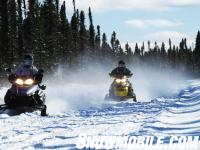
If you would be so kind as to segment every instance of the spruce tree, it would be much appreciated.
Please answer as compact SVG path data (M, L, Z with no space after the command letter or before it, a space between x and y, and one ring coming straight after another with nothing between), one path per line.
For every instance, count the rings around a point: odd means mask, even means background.
M131 61L133 54L130 46L129 45L128 41L125 45L125 52L127 57L126 57L128 62L131 63Z
M102 49L102 53L103 59L106 55L110 55L109 51L109 47L110 48L108 43L107 42L107 37L105 33L103 33L102 38L102 47L101 45Z
M172 50L172 42L170 37L169 42L169 50Z
M140 54L140 50L138 45L137 42L135 46L134 57L134 63L137 67L140 63L140 57L141 59L140 55L141 56Z
M140 56L140 50L137 43L136 42L135 49L134 56L139 58Z
M59 18L57 13L55 3L54 5L54 0L45 0L43 5L41 9L41 14L43 19L42 22L44 37L45 47L46 55L46 59L48 59L48 65L52 67L52 68L58 65L58 61L61 60L57 57L61 54L60 47L60 42L61 36L59 32L58 33L59 22Z
M196 38L196 40L195 49L193 53L195 54L193 54L194 56L195 70L196 73L200 74L200 31L198 31Z
M1 9L0 10L1 13L0 14L1 15L0 18L0 38L1 36L0 44L0 48L1 52L0 56L1 58L1 62L0 62L2 66L3 66L7 65L6 61L9 56L8 49L9 40L8 39L8 29L9 31L8 22L8 1L6 0L1 0L0 5Z
M95 42L95 32L94 28L92 14L90 6L89 9L89 15L88 13L89 17L89 25L90 23L89 28L89 40L91 48L94 48Z
M8 20L9 25L8 32L8 38L9 42L8 46L8 50L9 58L8 56L7 61L9 64L13 64L13 63L16 57L17 53L17 19L16 21L17 17L16 4L15 0L9 0L8 3L8 15L9 13Z
M79 44L80 42L79 51L82 55L83 54L85 50L85 46L87 42L86 40L87 34L86 33L85 20L85 16L84 11L81 11L80 16L80 29L79 34L80 40Z
M59 0L55 0L56 5L56 9L58 15L59 13ZM64 2L65 2L65 1L64 0Z
M23 26L23 18L22 13L23 15L22 10L22 0L17 0L17 13L18 11L17 19L17 23L18 33L17 31L18 37L18 57L22 56L23 52L24 52L23 49L23 32L22 28Z
M73 3L74 12L75 14L76 10L75 0L73 0Z
M143 58L144 54L145 46L144 41L141 47L141 55Z
M76 13L74 13L71 20L71 25L70 29L71 27L72 37L72 44L73 56L76 57L78 56L78 50L79 52L78 43L78 39L79 39L78 35L79 31L78 26L78 20L76 16Z
M113 52L114 54L116 51L116 46L115 48L116 43L115 45L117 39L116 38L116 32L114 30L111 36L111 41L110 41Z
M150 41L148 41L148 50L149 52L151 48L150 45Z
M160 57L161 61L160 59L161 63L161 67L160 65L161 69L166 69L166 65L167 61L166 62L167 58L167 55L165 47L165 43L163 42L162 41L160 53Z
M200 54L200 31L198 31L196 39L195 51L198 51Z
M34 47L35 43L34 42L36 37L35 32L36 20L35 16L36 18L36 0L29 0L28 3L29 8L28 9L27 17L24 22L24 37L25 43L24 43L26 48L26 52L33 52Z
M23 7L25 19L27 17L27 13L26 0L23 0Z
M95 46L98 51L100 49L101 39L100 26L98 24L97 29L97 34L95 38Z
M71 41L70 30L68 21L66 17L66 10L65 1L64 1L61 7L60 12L60 31L62 35L62 38L60 40L61 48L60 46L61 50L60 49L61 53L61 57L60 55L62 62L63 63L65 64L67 61L67 57L69 60L70 55L69 57L70 53L69 54L70 49L70 43Z

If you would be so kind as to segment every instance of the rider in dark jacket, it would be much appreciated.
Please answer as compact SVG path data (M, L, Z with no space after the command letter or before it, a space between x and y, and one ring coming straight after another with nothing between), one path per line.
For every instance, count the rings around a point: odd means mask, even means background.
M33 61L33 56L30 54L25 54L22 63L18 66L14 72L8 71L11 73L8 78L8 79L13 85L11 86L15 86L17 85L13 84L17 78L30 77L34 78L34 80L36 84L40 84L42 82L43 74L43 70L39 70L33 65L34 59ZM12 94L10 90L9 89L5 96L4 100L5 102L8 106L12 106L13 104L12 100L7 97L10 97L10 94ZM37 102L38 104L42 104L45 102L39 99L36 100L38 100ZM46 86L40 86L39 87L43 88ZM38 96L39 98L39 95Z
M109 75L112 77L120 76L124 77L123 76L131 77L132 75L131 71L127 68L126 67L125 62L121 60L121 61L118 62L118 67L117 67L113 70L112 71Z
M13 73L9 75L9 80L11 83L17 78L15 77L26 76L30 76L34 77L37 82L37 83L41 83L42 82L43 74L40 70L39 72L38 69L33 65L34 61L33 56L30 54L25 54L23 60L23 61L16 69Z
M122 60L118 62L118 67L117 67L113 70L112 71L109 75L112 77L117 78L123 78L125 76L128 78L132 76L132 75L131 71L127 68L126 67L125 62ZM114 94L114 90L115 82L113 81L112 85L111 83L110 94L112 95ZM133 94L133 90L132 85L129 81L129 94L130 96Z

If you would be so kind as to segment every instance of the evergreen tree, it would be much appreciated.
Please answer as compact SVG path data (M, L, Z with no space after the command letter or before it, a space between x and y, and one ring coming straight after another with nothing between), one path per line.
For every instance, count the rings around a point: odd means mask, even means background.
M0 38L1 36L0 41L0 53L1 51L0 55L1 59L0 62L2 66L6 65L7 64L6 61L9 56L8 49L8 42L9 44L8 37L8 29L9 31L8 24L8 9L7 11L8 5L7 0L1 0L0 3L0 8L1 6L0 13Z
M29 0L28 3L29 8L28 10L27 17L24 22L24 38L26 50L30 50L27 52L33 52L31 51L35 48L34 45L34 41L36 37L35 32L36 20L35 16L36 18L36 0Z
M89 8L89 15L88 13L89 17L89 24L90 22L89 29L89 39L91 48L94 48L95 43L94 45L95 41L95 32L94 28L92 14L90 6Z
M103 33L102 38L102 55L103 57L101 58L105 58L106 55L109 55L110 57L110 47L108 43L107 42L107 37L105 33Z
M160 57L161 61L160 59L161 63L161 69L165 69L166 67L167 60L166 62L167 55L165 47L165 43L163 41L161 45Z
M115 43L115 50L116 54L120 57L123 55L123 51L121 47L120 41L117 39Z
M166 54L165 44L166 43L162 42L161 47L161 58L164 62L165 60L166 56L167 52Z
M137 66L139 66L140 62L140 57L141 59L140 55L141 57L140 52L140 50L138 45L137 42L135 46L134 59L134 64Z
M18 55L19 57L22 56L23 52L24 52L23 49L23 29L22 31L23 23L22 8L22 0L17 0L17 13L18 11L17 19L17 23L18 33L17 31L18 37Z
M9 64L13 64L13 63L17 55L17 22L16 18L17 20L16 8L16 4L15 0L9 0L8 3L8 15L9 13L8 20L9 25L8 32L8 42L9 40L8 48L8 52L9 58L8 56L7 61Z
M148 50L149 52L151 48L150 45L150 41L148 41Z
M133 57L132 58L133 54L131 48L128 43L128 41L125 45L125 51L127 58L127 60L130 64L131 62L131 60Z
M101 39L100 26L98 24L97 29L97 34L95 38L95 45L97 50L99 50L100 49Z
M200 74L200 31L198 31L196 38L196 43L194 53L193 51L194 55L193 53L194 57L195 71L196 73Z
M103 33L102 38L102 49L106 48L107 42L107 37L105 33Z
M80 47L80 53L83 54L85 50L86 42L87 44L86 37L87 37L85 23L85 15L83 11L81 11L80 16L80 31L79 32L80 36L79 34L80 40L80 44L79 49Z
M140 56L140 50L137 43L136 42L134 55L135 56L139 58Z
M23 0L23 11L24 13L23 14L26 19L27 17L27 13L26 0Z
M116 41L117 43L116 33L114 30L111 36L111 42L110 40L112 51L113 54L117 53L117 49L116 45L117 47Z
M144 52L145 48L144 41L141 47L141 56L143 57L144 56Z
M200 31L198 31L196 39L195 51L198 51L200 54Z
M59 0L55 0L56 4L56 9L58 15L59 13ZM65 2L65 1L64 0L64 2Z
M172 50L172 43L170 38L169 41L169 50Z
M132 55L132 51L130 45L129 47L128 41L125 46L125 51L128 56L131 56Z
M67 57L69 60L70 54L70 49L71 45L70 44L71 40L71 36L70 29L68 21L66 17L66 10L65 1L64 1L61 7L60 12L60 31L62 35L62 38L60 40L61 56L60 55L62 63L66 64L67 60Z
M174 45L172 50L171 59L170 57L171 63L170 67L174 69L176 69L177 64L176 61L176 54L177 56L176 50L176 46Z
M154 48L151 48L151 44L148 40L148 51L145 51L144 41L140 48L136 42L134 55L128 42L125 44L125 51L121 48L120 40L118 39L115 31L112 32L110 43L107 42L107 37L105 33L101 36L100 26L98 25L95 33L91 9L89 7L89 29L86 28L85 15L83 11L76 10L75 0L73 0L74 13L69 24L66 14L65 0L59 10L59 0L44 0L44 2L41 6L38 0L0 0L0 57L1 69L8 66L14 62L19 61L20 56L28 50L34 54L36 65L45 69L47 72L52 70L60 64L67 67L69 66L73 68L83 68L85 64L92 61L99 62L103 64L108 64L120 59L124 59L137 65L141 65L150 63L152 67L161 67L157 69L162 69L167 67L175 69L179 69L182 71L193 70L195 74L200 75L200 32L199 30L196 39L196 45L194 50L187 45L187 39L183 38L180 42L179 46L172 45L171 39L168 40L169 48L166 52L165 44L164 41L159 47L156 41Z
M160 54L161 55L160 49L156 41L155 43L154 43L154 47L153 51L150 51L151 55L151 61L154 65L155 67L159 67L160 70L161 64ZM156 65L157 64L159 65Z
M75 14L76 10L75 0L73 0L73 3L74 12Z
M77 57L78 55L79 48L78 47L78 39L79 39L78 35L79 31L78 26L78 21L76 15L77 14L73 14L71 21L71 28L70 26L72 33L72 43L73 57Z
M47 66L51 67L52 70L53 68L53 67L57 66L60 59L58 57L60 54L60 44L61 34L60 34L58 29L59 21L58 16L54 2L54 0L45 0L43 5L42 6L41 10L42 26L41 24L42 28L43 33L42 33L44 38L45 50L46 55L45 55L47 62L48 60L48 64Z

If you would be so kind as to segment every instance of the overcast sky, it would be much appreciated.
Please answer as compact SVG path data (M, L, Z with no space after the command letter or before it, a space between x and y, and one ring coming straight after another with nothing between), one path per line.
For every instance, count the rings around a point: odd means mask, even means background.
M117 31L117 36L120 41L123 44L127 42L131 43L133 46L136 42L141 43L148 40L150 40L153 44L155 40L159 43L163 41L167 43L170 36L174 44L178 44L182 37L186 37L190 46L194 43L197 32L200 28L200 0L76 0L76 4L78 9L87 11L89 6L92 8L93 16L95 25L100 25L103 32L106 32L110 42L110 37L113 30ZM68 17L70 17L73 10L72 0L66 0L66 6ZM62 4L63 0L60 0Z

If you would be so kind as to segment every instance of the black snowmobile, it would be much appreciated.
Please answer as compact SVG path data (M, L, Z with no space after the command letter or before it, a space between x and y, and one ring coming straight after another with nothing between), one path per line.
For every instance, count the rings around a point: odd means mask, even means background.
M47 107L45 104L45 99L46 97L44 91L46 88L43 84L41 87L41 85L37 83L36 77L30 76L22 76L18 77L16 75L13 81L8 80L12 83L12 85L10 89L9 88L4 98L5 103L4 105L0 105L0 110L4 110L9 109L13 111L17 114L18 113L32 112L38 110L42 111L41 112L41 116L45 116L47 115L46 113ZM39 71L42 72L42 71L43 70Z
M126 76L115 76L114 79L113 83L111 85L109 90L109 94L106 95L105 100L123 101L125 101L129 99L133 99L134 102L138 101L136 100L136 96L133 90L132 85L128 79L128 77Z

